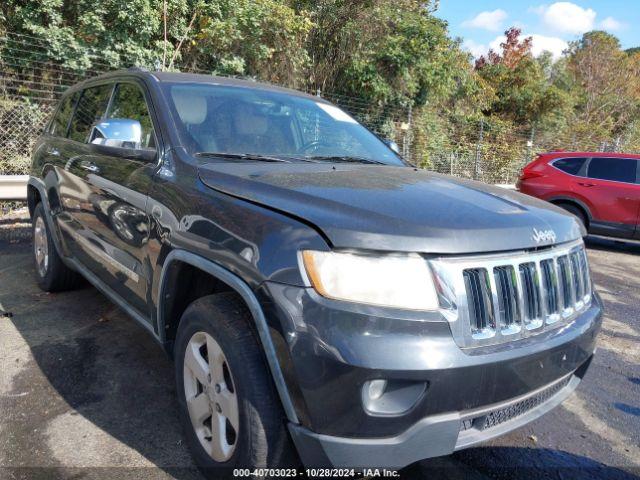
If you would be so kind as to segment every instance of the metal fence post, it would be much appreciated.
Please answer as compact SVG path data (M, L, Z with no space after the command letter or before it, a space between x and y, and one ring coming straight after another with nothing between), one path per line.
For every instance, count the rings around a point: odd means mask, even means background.
M533 154L533 150L535 134L535 125L533 125L531 129L530 136L530 137L527 143L527 158L525 164L527 164L532 161Z
M613 152L618 152L620 151L621 135L617 136L615 140Z
M403 140L403 150L402 154L404 159L411 163L411 154L410 149L411 145L412 125L412 105L409 105L407 117L407 128L404 135Z
M474 179L478 181L479 175L479 166L481 158L481 151L483 142L484 130L484 118L482 118L480 124L479 136L476 148L476 151L474 167Z

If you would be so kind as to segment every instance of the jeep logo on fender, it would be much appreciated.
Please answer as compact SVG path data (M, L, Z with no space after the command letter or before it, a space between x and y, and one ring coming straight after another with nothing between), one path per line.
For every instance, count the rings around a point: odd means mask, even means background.
M556 239L556 233L552 230L538 230L534 227L532 237L537 243L546 242L550 242L555 243Z

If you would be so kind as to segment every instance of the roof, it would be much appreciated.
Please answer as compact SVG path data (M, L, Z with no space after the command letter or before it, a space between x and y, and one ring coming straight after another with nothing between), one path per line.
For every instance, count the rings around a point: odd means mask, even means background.
M600 152L578 151L560 151L553 151L542 153L538 156L551 157L598 157L621 158L627 158L640 159L640 154L633 153L615 152Z
M296 90L282 87L267 83L259 82L251 80L228 77L222 77L213 75L188 73L170 72L163 72L157 71L153 72L138 68L131 68L113 71L91 78L73 86L68 90L75 90L84 86L85 84L120 76L134 76L142 78L151 78L161 83L170 82L201 83L248 88L278 92L296 96L309 98L315 101L327 101L318 97Z

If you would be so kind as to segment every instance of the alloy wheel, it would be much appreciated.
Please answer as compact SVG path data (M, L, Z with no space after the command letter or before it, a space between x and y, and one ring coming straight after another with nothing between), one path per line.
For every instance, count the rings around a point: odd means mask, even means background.
M239 404L230 368L222 348L212 336L204 332L197 332L192 336L187 345L184 358L184 382L185 396L189 414L194 430L203 448L216 462L228 461L234 453L238 440L239 424Z
M48 243L46 226L42 217L38 216L36 220L34 231L34 251L37 269L40 277L45 277L47 273L49 261Z

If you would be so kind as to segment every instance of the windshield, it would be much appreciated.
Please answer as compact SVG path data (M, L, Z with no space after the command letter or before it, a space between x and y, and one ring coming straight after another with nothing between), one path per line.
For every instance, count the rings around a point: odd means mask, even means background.
M358 161L396 165L404 165L403 161L379 139L350 116L336 106L320 101L284 93L250 88L192 83L167 83L165 88L185 146L192 154L213 153L226 154L228 159L233 155L246 155L245 159L254 159L257 155L313 161Z

